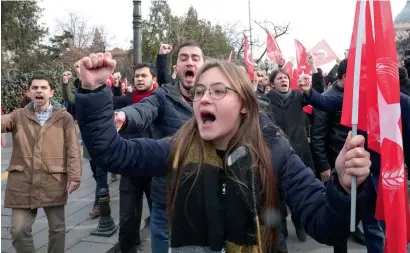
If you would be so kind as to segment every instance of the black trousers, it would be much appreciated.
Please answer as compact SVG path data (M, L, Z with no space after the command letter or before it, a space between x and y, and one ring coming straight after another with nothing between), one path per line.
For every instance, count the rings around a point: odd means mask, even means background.
M120 217L119 240L121 251L123 253L137 252L136 247L140 242L140 238L139 231L141 222L143 207L143 195L145 192L150 211L152 207L151 202L151 177L133 177L121 176L120 183Z

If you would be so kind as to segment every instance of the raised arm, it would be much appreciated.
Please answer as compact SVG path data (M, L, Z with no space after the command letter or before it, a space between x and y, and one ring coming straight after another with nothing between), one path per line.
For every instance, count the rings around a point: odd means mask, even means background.
M66 101L70 102L71 104L75 104L75 96L72 88L70 82L72 79L72 73L69 71L65 71L63 74L62 91L63 99ZM79 82L79 80L77 79L73 82Z
M322 111L329 112L342 110L343 104L343 95L342 93L332 94L321 94L312 89L311 88L308 92L304 92L304 98L307 104L309 104L314 107Z
M123 108L119 111L123 112L126 119L126 122L122 129L129 133L136 133L144 131L150 127L160 114L163 110L163 105L162 101L161 96L165 96L166 91L161 87L154 91L150 96L145 98L139 102Z
M169 147L169 140L164 139L158 141L150 139L140 139L128 140L124 139L118 134L113 121L114 112L110 88L106 86L93 90L88 90L80 89L76 97L78 107L77 114L77 118L80 128L82 134L82 138L87 148L92 159L95 163L103 168L107 168L110 172L118 174L137 176L164 176L166 172Z
M156 61L157 77L157 82L159 86L161 86L168 83L172 83L173 81L168 69L168 55L172 50L172 46L168 44L161 44L159 52L157 55Z

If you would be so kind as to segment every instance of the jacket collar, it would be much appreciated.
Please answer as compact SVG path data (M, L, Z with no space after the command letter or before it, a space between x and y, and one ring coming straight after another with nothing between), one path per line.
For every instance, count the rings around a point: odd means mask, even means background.
M54 111L66 110L64 106L63 106L59 103L54 100L55 99L50 99L50 103L52 107L54 113ZM30 102L26 107L29 112L34 113L36 112L36 110L33 102Z
M336 81L332 84L332 88L333 88L337 91L343 93L344 92L344 88L342 88L342 87L338 85L338 81Z
M188 103L183 96L180 89L180 83L179 81L175 81L177 82L166 84L164 84L163 87L167 92L167 96L176 102L179 103L185 107L190 110L192 110L192 103Z

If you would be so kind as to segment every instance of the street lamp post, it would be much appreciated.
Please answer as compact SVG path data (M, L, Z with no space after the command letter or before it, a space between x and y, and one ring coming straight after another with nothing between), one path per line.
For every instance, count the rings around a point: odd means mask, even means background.
M133 0L133 65L135 66L140 62L142 61L141 38L141 23L142 19L141 14L141 0Z

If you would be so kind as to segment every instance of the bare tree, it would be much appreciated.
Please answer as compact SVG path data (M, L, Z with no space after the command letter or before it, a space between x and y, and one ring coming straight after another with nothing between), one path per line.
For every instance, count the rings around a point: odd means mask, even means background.
M234 25L227 26L230 39L231 39L230 43L235 49L235 58L239 58L243 54L244 44L243 34L249 33L250 30L248 28L238 27L238 24L232 24ZM286 23L282 25L277 25L270 21L266 19L262 21L253 21L257 26L258 28L262 29L267 32L269 31L275 38L285 35L290 31L290 23ZM266 45L266 40L251 38L250 45L254 48L260 48ZM257 58L256 63L260 62L266 53L266 48L263 53ZM252 28L253 32L256 28Z
M99 30L102 36L105 46L105 48L112 46L112 41L114 40L115 36L116 35L110 35L107 30L105 26L103 25L96 26Z
M89 46L93 37L94 28L89 26L89 20L77 13L69 12L66 18L56 19L57 27L57 31L55 32L62 33L65 31L69 32L74 36L73 43L75 47L83 49Z

